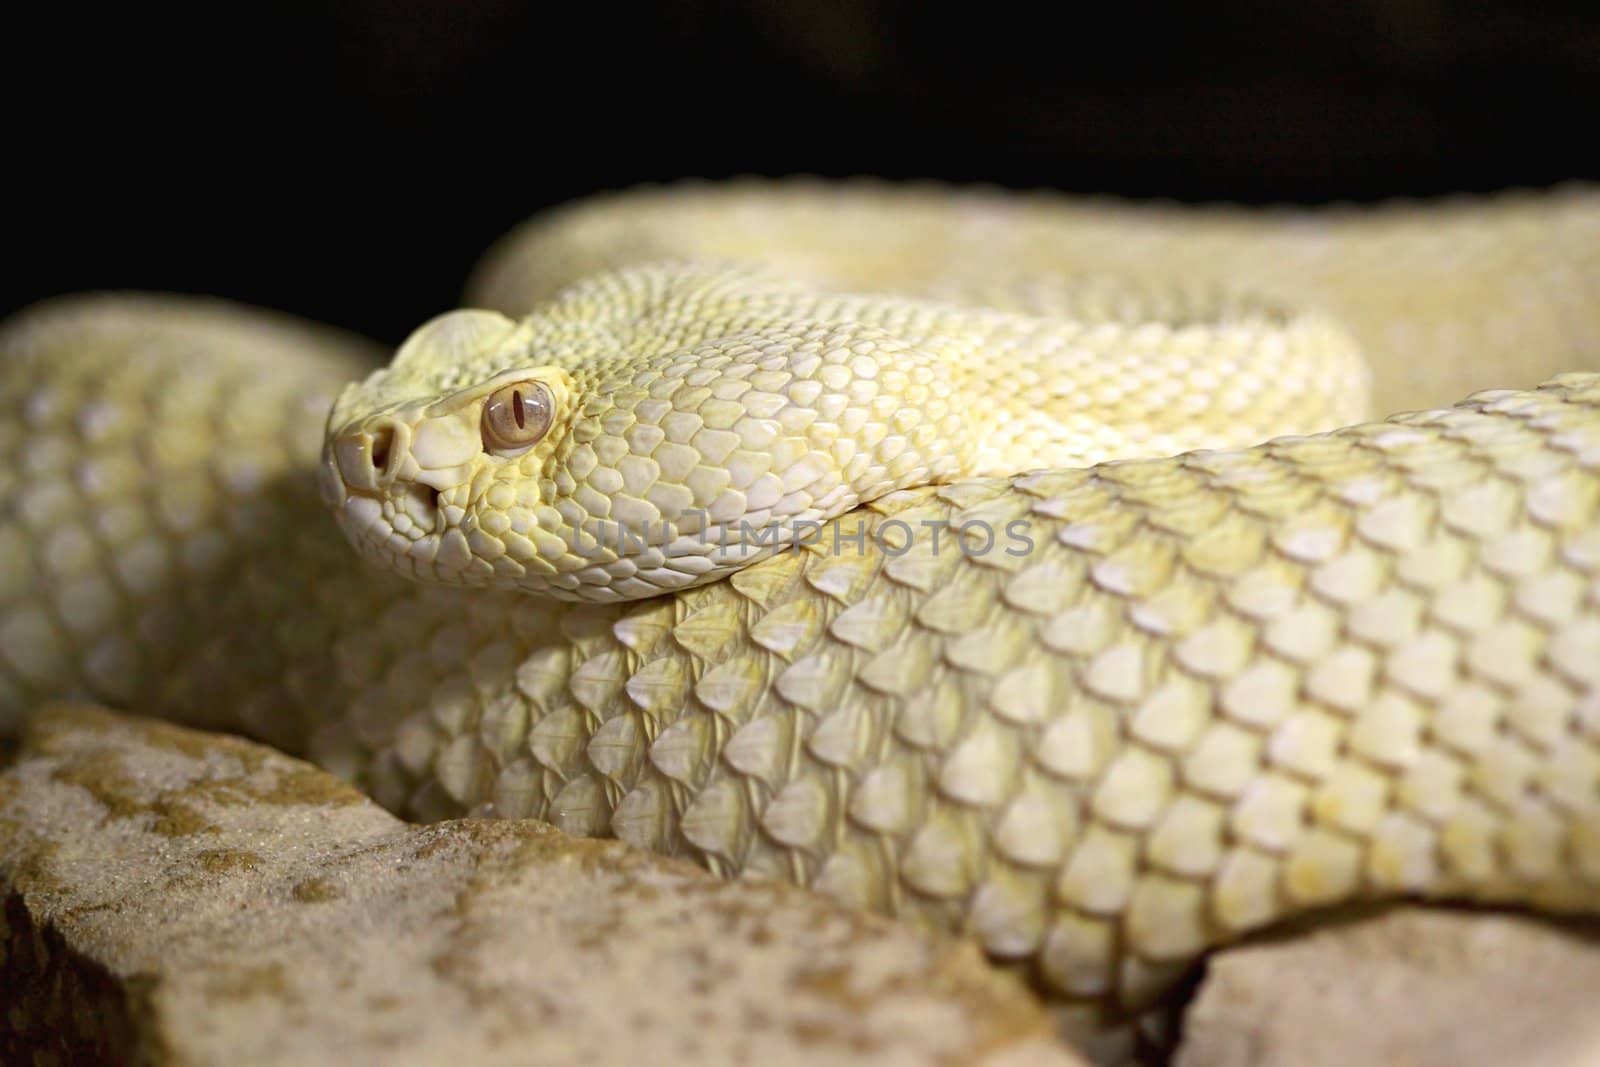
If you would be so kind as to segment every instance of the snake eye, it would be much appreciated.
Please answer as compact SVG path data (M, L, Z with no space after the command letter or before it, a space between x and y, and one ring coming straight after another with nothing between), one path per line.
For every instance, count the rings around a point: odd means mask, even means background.
M482 429L485 448L505 453L520 452L536 444L547 433L553 418L553 397L545 386L536 382L519 382L499 389L489 396L484 408Z

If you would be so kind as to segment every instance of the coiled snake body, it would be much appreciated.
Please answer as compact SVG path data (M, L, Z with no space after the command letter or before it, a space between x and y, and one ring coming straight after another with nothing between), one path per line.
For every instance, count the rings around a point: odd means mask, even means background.
M425 326L381 373L364 343L261 313L165 297L66 298L18 316L0 336L0 725L47 697L75 694L261 737L313 757L417 818L492 811L695 857L717 872L769 874L973 937L1066 997L1148 1003L1207 949L1295 914L1340 902L1408 894L1592 911L1600 900L1600 374L1600 198L1584 188L1441 205L1256 213L888 188L754 185L638 193L587 203L529 224L489 256L469 300L511 315L460 312ZM399 575L359 566L327 505L361 553Z

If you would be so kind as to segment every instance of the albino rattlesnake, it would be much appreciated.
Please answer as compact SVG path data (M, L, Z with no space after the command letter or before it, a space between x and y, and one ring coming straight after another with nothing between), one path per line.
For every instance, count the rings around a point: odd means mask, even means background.
M345 773L392 807L426 819L478 808L691 855L722 874L753 871L811 884L867 906L968 933L1070 997L1146 1003L1209 947L1326 903L1405 893L1592 910L1600 895L1600 374L1569 373L1536 391L1488 393L1449 408L1231 451L1085 466L1327 429L1367 416L1367 356L1382 414L1600 365L1600 197L1585 189L1439 205L1297 212L1180 209L937 190L751 185L626 194L555 213L507 239L478 274L470 302L531 319L451 315L414 335L391 369L342 394L319 465L324 416L339 388L375 366L363 343L260 313L165 297L72 297L21 314L0 335L0 727L43 697L76 694L264 737ZM742 567L686 517L821 520L870 501L806 537L815 543ZM353 540L392 568L468 585L518 584L591 604L401 579L359 569L318 497L317 474ZM645 518L671 527L597 552L572 526ZM546 300L580 277L659 259L768 261L766 274L702 266L634 267ZM981 552L931 536L936 522L1026 534Z

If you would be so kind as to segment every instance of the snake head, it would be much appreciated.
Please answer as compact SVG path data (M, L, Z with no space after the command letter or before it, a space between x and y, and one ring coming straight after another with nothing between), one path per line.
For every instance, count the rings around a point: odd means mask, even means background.
M341 392L330 414L319 476L320 489L351 543L369 560L411 578L477 586L496 585L522 576L527 569L504 551L506 534L530 534L540 480L574 419L575 383L566 370L530 359L525 333L515 322L495 312L468 310L441 315L415 331L389 365Z
M640 270L592 278L518 323L488 311L457 311L428 322L403 344L390 366L345 389L330 415L321 472L323 492L350 541L369 560L412 579L598 602L638 599L715 580L772 553L809 543L826 521L889 491L948 479L971 466L961 404L939 366L875 326L815 316L819 298L724 270Z

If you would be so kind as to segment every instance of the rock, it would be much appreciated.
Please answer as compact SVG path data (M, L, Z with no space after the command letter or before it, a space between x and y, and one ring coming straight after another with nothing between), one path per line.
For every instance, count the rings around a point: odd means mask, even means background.
M724 883L687 864L647 855L616 842L573 839L532 821L464 820L419 827L402 823L335 778L263 746L91 708L62 705L36 715L0 785L0 952L0 1058L173 1064L323 1062L585 1064L785 1062L1081 1064L1055 1040L1048 1014L1014 979L990 969L973 946L844 909L794 888L752 881Z
M1600 1063L1600 1016L1594 1005L1600 993L1600 944L1592 930L1511 914L1403 907L1369 917L1314 929L1307 936L1249 944L1217 954L1186 1016L1176 1067L1342 1067L1349 1064L1403 1064L1407 1067L1467 1067L1515 1064L1567 1067Z

